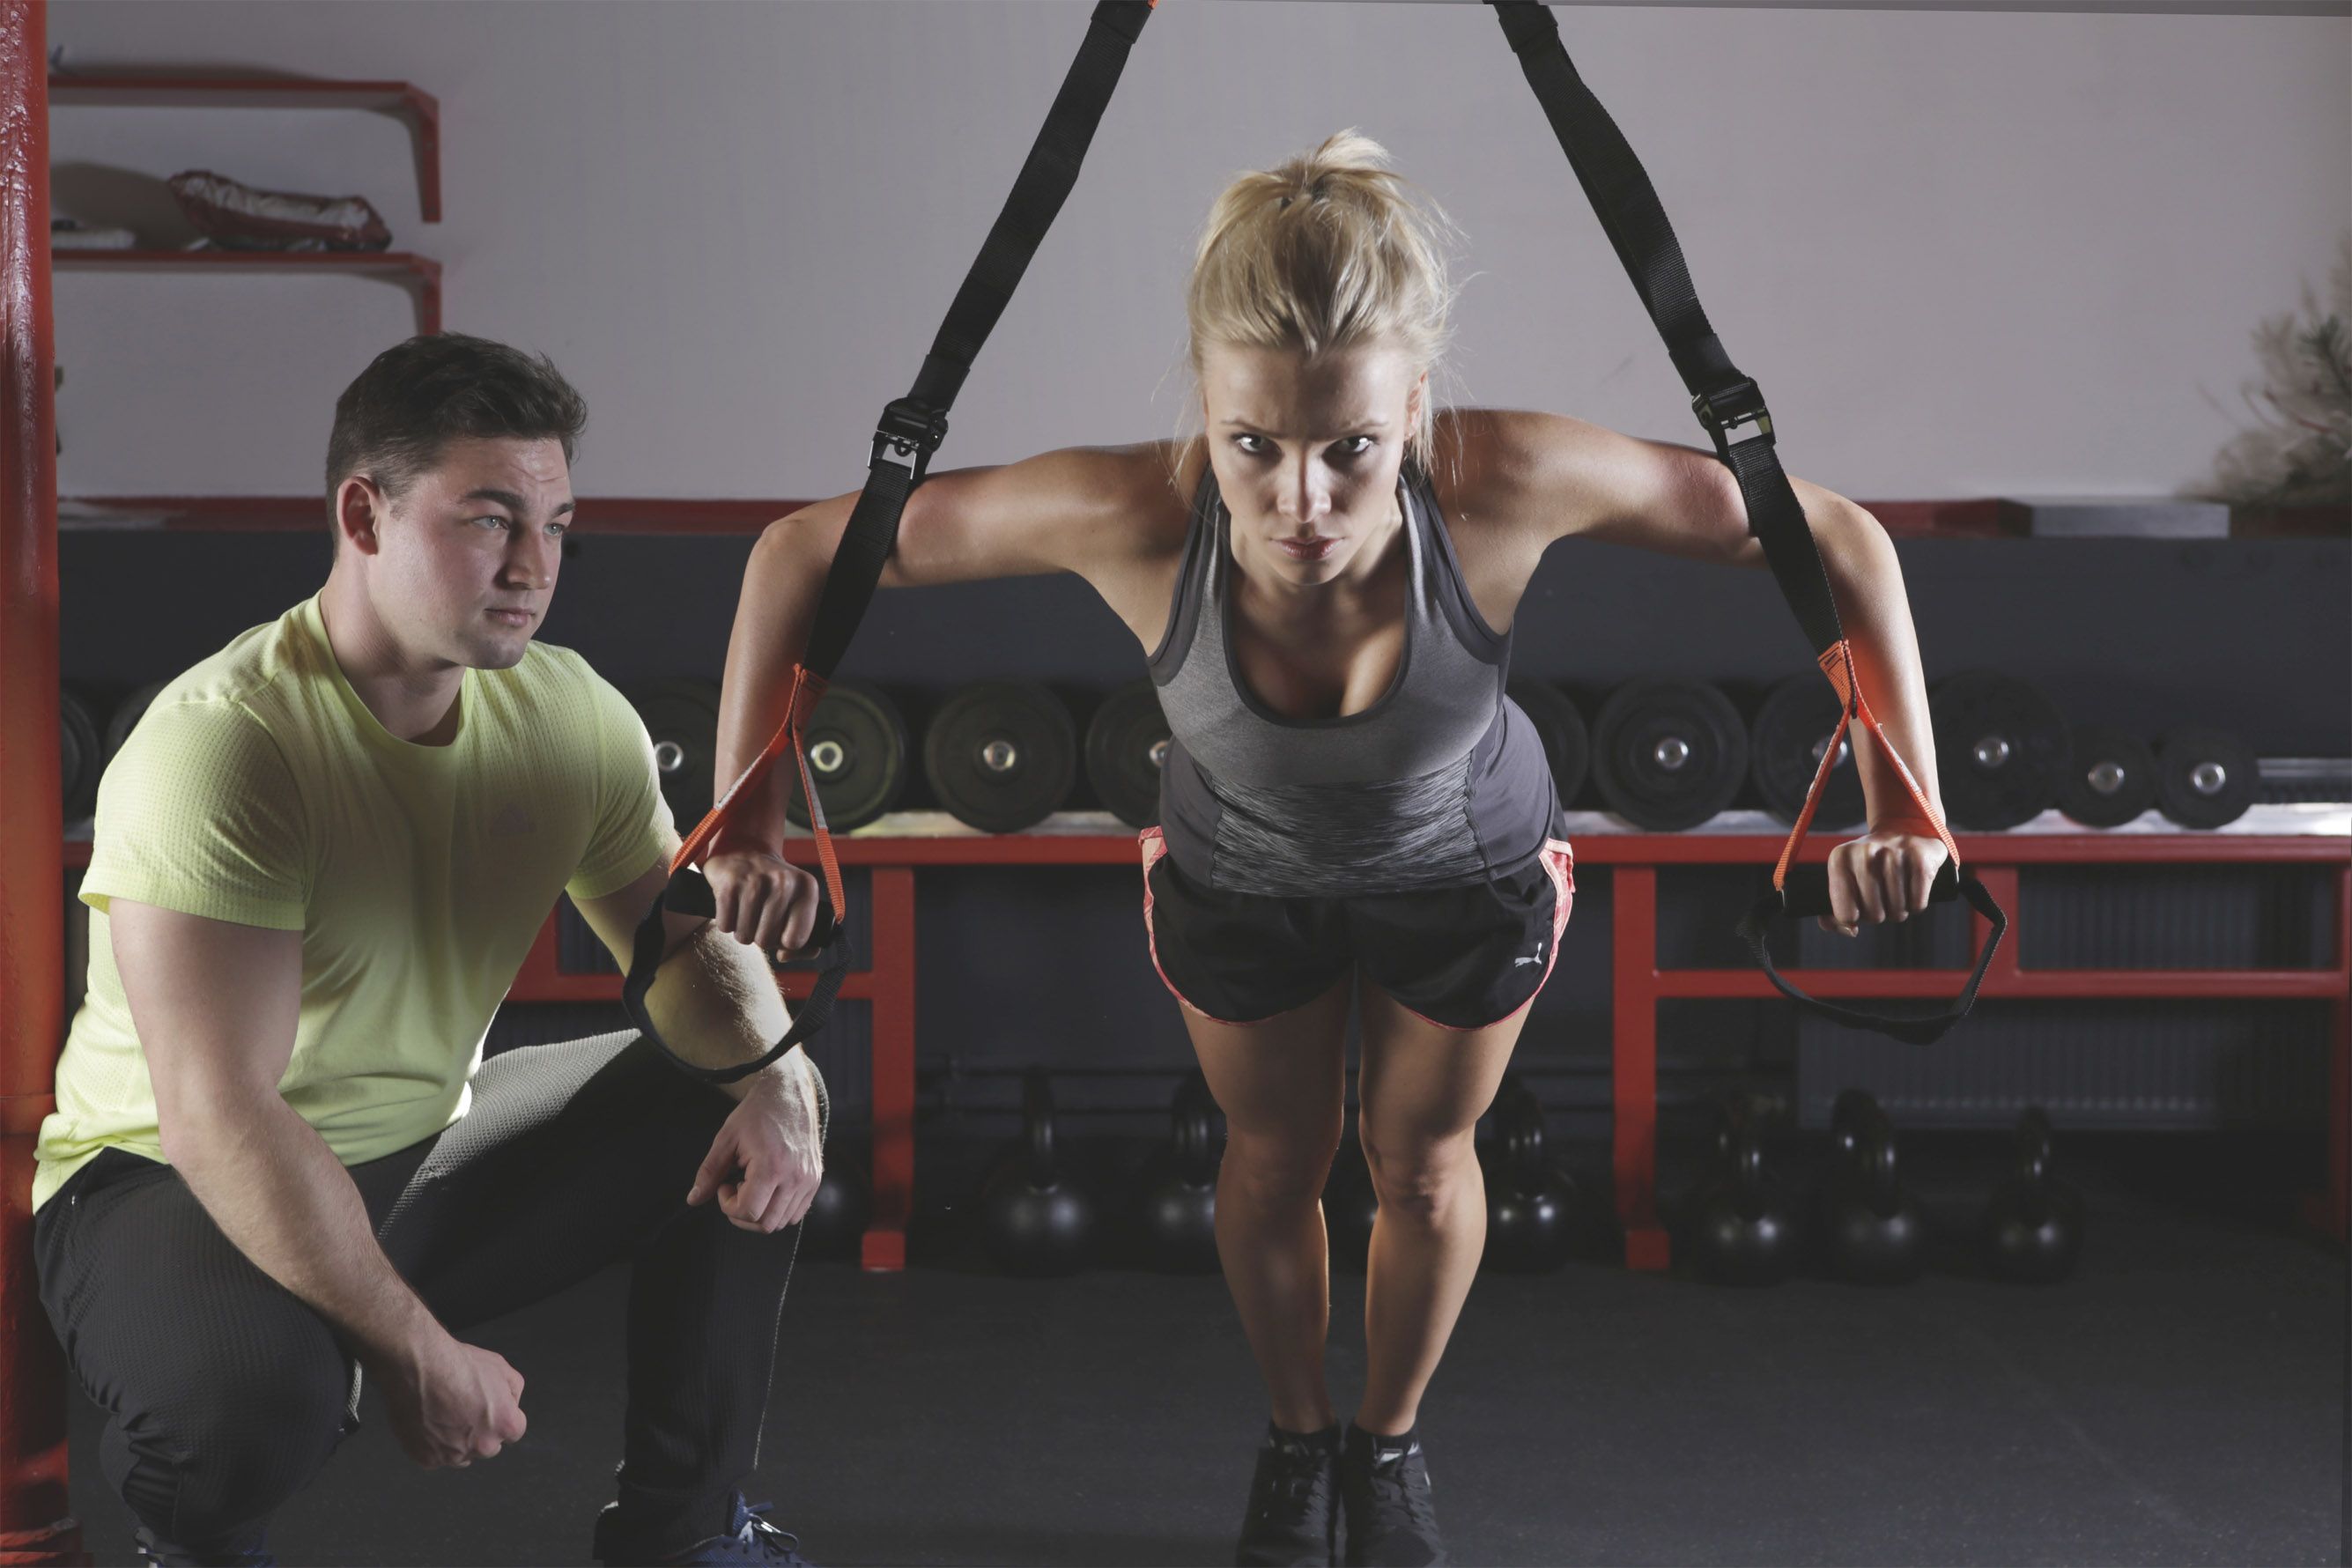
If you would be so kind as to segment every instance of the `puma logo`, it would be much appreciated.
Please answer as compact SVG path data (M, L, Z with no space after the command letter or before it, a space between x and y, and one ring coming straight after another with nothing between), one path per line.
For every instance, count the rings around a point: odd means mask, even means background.
M1515 967L1539 963L1543 962L1544 942L1539 941L1533 957L1519 957L1515 960Z

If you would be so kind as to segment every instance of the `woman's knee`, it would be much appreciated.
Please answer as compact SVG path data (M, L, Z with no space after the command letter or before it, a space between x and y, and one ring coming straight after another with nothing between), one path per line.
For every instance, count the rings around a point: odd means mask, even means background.
M1468 1196L1481 1194L1482 1174L1475 1150L1475 1128L1434 1138L1410 1135L1381 1137L1367 1121L1360 1136L1381 1213L1432 1224L1446 1216Z
M1220 1173L1220 1194L1229 1193L1265 1207L1308 1208L1318 1201L1338 1148L1340 1128L1336 1117L1328 1128L1308 1127L1276 1134L1255 1134L1237 1130L1230 1131Z

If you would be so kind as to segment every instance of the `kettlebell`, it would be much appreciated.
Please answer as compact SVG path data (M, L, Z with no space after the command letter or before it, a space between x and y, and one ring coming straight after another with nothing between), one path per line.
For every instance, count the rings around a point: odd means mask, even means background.
M845 1147L828 1144L820 1185L803 1219L801 1245L805 1255L814 1258L851 1258L858 1255L868 1216L869 1200L861 1155Z
M1482 1265L1506 1272L1543 1273L1559 1268L1572 1252L1576 1194L1570 1182L1547 1159L1543 1115L1538 1097L1514 1075L1506 1075L1496 1100L1497 1149L1486 1164L1487 1233Z
M1062 1174L1057 1159L1050 1076L1045 1068L1033 1068L1024 1075L1023 1143L989 1181L982 1198L983 1239L990 1257L1007 1273L1025 1277L1053 1277L1074 1273L1084 1262L1094 1227L1094 1205L1086 1194Z
M1882 1285L1908 1283L1917 1279L1925 1264L1926 1235L1922 1215L1899 1183L1894 1130L1883 1109L1867 1091L1852 1088L1841 1093L1832 1108L1832 1168L1823 1190L1822 1229L1832 1268L1839 1276L1854 1283Z
M1139 1193L1140 1228L1150 1266L1166 1272L1195 1274L1216 1273L1220 1267L1214 1227L1218 1161L1214 1122L1216 1107L1204 1075L1195 1070L1177 1089L1171 1106L1171 1145L1155 1159L1156 1169Z
M2084 1205L2079 1194L2053 1178L2050 1169L2052 1129L2046 1113L2037 1105L2022 1112L2015 1133L2013 1173L1996 1188L1987 1205L1980 1231L1981 1250L1988 1271L1996 1279L2015 1283L2055 1283L2071 1273L2078 1258L2083 1237Z
M1762 1286L1778 1284L1789 1277L1796 1261L1798 1232L1791 1212L1765 1173L1759 1128L1745 1100L1727 1095L1717 1102L1715 1165L1695 1194L1696 1212L1691 1240L1695 1267L1701 1277L1723 1285Z

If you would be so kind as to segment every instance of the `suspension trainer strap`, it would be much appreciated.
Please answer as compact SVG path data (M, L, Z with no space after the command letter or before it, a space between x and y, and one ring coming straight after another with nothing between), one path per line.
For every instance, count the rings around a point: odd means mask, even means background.
M1842 707L1840 724L1774 871L1772 891L1759 908L1790 916L1790 872L1850 725L1873 738L1912 798L1913 815L1933 825L1954 869L1961 861L1957 843L1864 701L1823 565L1802 508L1780 463L1769 411L1755 382L1738 371L1706 320L1674 232L1647 174L1613 121L1577 74L1549 6L1535 0L1488 0L1582 188L1691 395L1693 410L1740 486L1751 531ZM1954 1011L1927 1020L1830 1006L1789 986L1763 956L1760 936L1751 944L1776 986L1816 1013L1911 1040L1933 1039L1967 1012L2007 921L1976 877L1956 870L1960 890L1995 923L1983 959ZM1745 936L1758 911L1740 922Z
M839 866L805 755L805 727L867 609L895 544L903 510L947 431L949 412L970 370L1074 185L1097 125L1156 0L1100 0L1092 12L1087 35L1008 197L947 314L908 395L887 405L872 438L868 475L824 585L803 656L795 667L784 719L769 742L680 847L668 883L637 932L623 1000L635 1026L685 1071L710 1082L729 1082L761 1069L822 1028L851 962L842 918L845 895ZM738 801L763 785L778 761L790 753L798 768L827 900L813 941L825 957L817 981L785 1037L756 1060L718 1070L686 1062L662 1040L645 1003L667 945L665 911L709 918L715 902L698 866Z

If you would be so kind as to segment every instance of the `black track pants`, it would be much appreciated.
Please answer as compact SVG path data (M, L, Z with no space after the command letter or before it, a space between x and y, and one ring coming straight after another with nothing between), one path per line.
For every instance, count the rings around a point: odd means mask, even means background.
M509 1051L483 1063L467 1115L434 1139L350 1169L389 1259L452 1333L541 1300L625 1257L635 1261L627 1308L627 1410L618 1491L635 1537L681 1547L724 1529L727 1500L755 1466L782 1298L797 1248L798 1226L764 1236L733 1227L711 1201L688 1210L684 1194L734 1101L674 1069L632 1031ZM102 1468L139 1520L163 1541L194 1552L249 1538L277 1508L314 1477L356 1419L358 1371L329 1325L235 1247L172 1167L110 1149L81 1168L36 1216L41 1299L83 1388L107 1414Z

